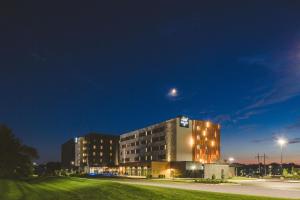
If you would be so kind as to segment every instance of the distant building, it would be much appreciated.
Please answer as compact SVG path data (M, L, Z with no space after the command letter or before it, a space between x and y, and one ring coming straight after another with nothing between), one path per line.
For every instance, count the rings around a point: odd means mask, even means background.
M81 170L81 171L90 172L90 171L97 172L103 171L105 167L113 167L118 165L118 152L119 136L116 136L104 134L91 133L81 137L77 137L73 139L68 141L62 145L62 165L64 169L77 168Z

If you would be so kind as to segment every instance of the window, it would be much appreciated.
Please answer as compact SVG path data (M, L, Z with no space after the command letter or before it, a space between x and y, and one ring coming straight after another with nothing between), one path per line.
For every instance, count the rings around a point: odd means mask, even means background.
M112 140L110 140L110 144L112 144Z
M122 145L122 149L126 148L126 145Z
M131 150L131 154L135 154L135 150Z
M141 132L140 134L139 132L139 137L141 137L146 136L146 132Z
M110 150L112 150L112 146L110 146Z
M146 143L146 140L142 140L141 143L143 145L147 144Z
M103 143L103 142L102 138L100 142Z
M103 146L101 144L100 149L103 149Z
M165 139L165 136L160 136L159 140L162 141L166 140Z
M103 156L103 152L100 152L100 156Z
M165 130L165 126L161 126L163 127L159 127L152 130L152 134L158 133L159 132L163 132Z
M153 146L152 149L152 151L158 151L159 150L159 146Z
M93 156L97 155L96 154L96 152L93 152Z
M158 155L158 159L166 159L166 155Z
M96 145L93 145L93 149L96 149Z
M134 141L132 144L131 142L131 146L135 146L135 145Z
M164 150L165 149L165 145L161 145L160 148L160 150Z

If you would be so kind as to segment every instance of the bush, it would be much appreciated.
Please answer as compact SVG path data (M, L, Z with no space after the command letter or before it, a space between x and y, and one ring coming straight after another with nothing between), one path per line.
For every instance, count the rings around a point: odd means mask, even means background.
M152 177L152 175L147 175L146 177L147 179L151 179Z
M165 178L165 175L161 174L157 177L160 178Z
M200 178L202 179L195 179L194 182L197 183L212 184L229 183L228 182L227 180L217 179L206 179Z
M212 180L216 179L216 177L214 173L212 176Z

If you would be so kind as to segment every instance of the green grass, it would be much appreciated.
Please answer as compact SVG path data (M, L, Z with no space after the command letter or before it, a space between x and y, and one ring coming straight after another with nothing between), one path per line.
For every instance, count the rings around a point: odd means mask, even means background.
M274 198L246 196L226 194L205 192L192 191L175 189L169 189L156 187L146 186L130 185L113 182L109 180L70 178L46 178L42 179L34 179L29 181L3 180L0 179L0 199L3 200L75 200L87 200L91 199L96 200L118 200L116 199L125 200L129 199L142 200L150 199L171 200L180 200L185 199L192 200L196 199L201 200L208 200L212 199L217 200L270 200Z

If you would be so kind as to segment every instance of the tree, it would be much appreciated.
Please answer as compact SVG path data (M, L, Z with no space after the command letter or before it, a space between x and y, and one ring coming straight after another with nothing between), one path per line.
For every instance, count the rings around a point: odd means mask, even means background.
M0 177L25 177L31 175L33 171L33 167L32 160L38 158L38 154L36 149L23 144L21 142L12 132L8 127L4 125L0 125Z

